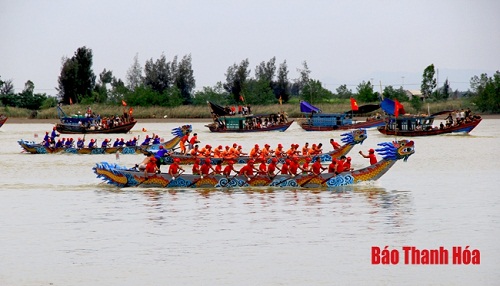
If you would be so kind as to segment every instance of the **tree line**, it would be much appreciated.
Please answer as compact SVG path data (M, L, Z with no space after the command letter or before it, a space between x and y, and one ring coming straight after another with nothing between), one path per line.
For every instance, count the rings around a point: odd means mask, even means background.
M353 93L345 84L338 87L335 93L323 87L322 83L310 76L311 72L305 60L297 70L300 77L292 80L288 78L289 71L286 60L277 65L275 56L268 61L263 61L256 66L252 78L249 60L245 59L228 67L225 74L225 80L218 82L212 87L205 87L195 92L196 83L190 54L180 58L176 56L169 62L163 53L158 59L149 58L142 67L136 55L131 66L127 72L125 82L114 76L111 70L104 69L97 78L92 68L93 62L92 50L84 46L78 49L71 58L63 58L61 72L58 79L57 98L48 96L44 93L34 93L34 82L28 81L25 85L25 89L16 95L11 80L2 81L0 76L0 101L3 106L12 106L34 110L53 107L58 103L69 104L87 104L96 103L120 105L122 100L133 106L157 106L174 107L182 105L203 105L208 100L224 105L244 104L265 105L289 102L293 98L309 101L314 104L330 102L336 99L348 99L352 97L361 103L378 101L382 98L396 99L401 102L409 102L417 111L424 105L420 97L414 97L410 100L403 87L386 86L381 94L375 91L371 81L362 81ZM479 111L500 112L500 74L498 70L491 78L484 74L471 78L471 89L465 95L471 97ZM441 87L437 87L434 64L430 64L424 71L422 77L421 91L424 99L430 101L443 101L457 96L458 91L451 90L447 79Z

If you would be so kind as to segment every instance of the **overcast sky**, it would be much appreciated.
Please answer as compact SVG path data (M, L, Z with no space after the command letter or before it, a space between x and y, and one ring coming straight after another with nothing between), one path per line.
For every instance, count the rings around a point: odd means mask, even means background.
M324 87L334 91L340 85L345 84L354 91L361 81L372 81L377 92L380 84L398 87L404 84L404 89L420 89L423 70L432 63L438 70L438 79L440 86L447 77L453 89L468 90L471 76L487 73L491 77L495 71L500 70L500 1L496 0L418 0L414 1L310 0L189 1L73 0L0 0L0 74L2 81L12 79L17 93L22 90L26 81L33 80L36 92L55 95L63 57L72 57L78 48L85 46L93 50L93 70L97 76L105 69L112 71L114 76L126 82L126 74L137 54L142 67L147 59L156 60L164 53L168 61L191 54L196 87L213 86L219 81L224 82L228 66L249 59L252 78L257 64L275 57L277 66L286 60L291 80L298 78L297 70L305 60L311 72L311 77L321 81Z

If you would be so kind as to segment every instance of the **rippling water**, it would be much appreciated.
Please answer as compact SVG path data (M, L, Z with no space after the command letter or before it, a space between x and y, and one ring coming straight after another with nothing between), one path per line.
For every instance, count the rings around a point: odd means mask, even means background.
M416 152L407 162L398 162L386 175L376 182L332 190L268 189L202 190L120 189L101 183L90 170L96 162L109 161L129 166L142 161L143 155L121 155L118 161L114 155L34 155L22 153L16 141L20 139L40 141L46 131L52 130L51 124L5 124L0 130L0 159L2 170L0 177L0 285L370 285L402 284L407 285L496 285L500 282L499 209L500 163L497 157L500 138L499 120L486 119L468 136L447 135L414 139ZM406 245L426 249L459 246L480 250L481 256L480 265L380 265L371 265L371 246L399 249ZM199 122L192 125L203 144L226 145L238 142L247 150L255 143L263 144L322 143L327 147L329 138L340 139L341 132L305 132L295 123L285 133L237 134L212 134ZM375 147L378 142L394 140L370 129L365 144L355 146L351 153L354 168L366 166L369 162L356 153ZM119 137L142 136L155 132L169 140L171 129L179 125L174 123L139 123L131 133ZM140 132L145 127L149 133Z

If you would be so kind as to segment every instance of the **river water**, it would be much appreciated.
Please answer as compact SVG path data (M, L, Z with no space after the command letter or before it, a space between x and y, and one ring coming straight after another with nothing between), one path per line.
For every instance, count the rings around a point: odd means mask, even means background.
M7 122L0 130L0 285L473 285L497 285L500 280L500 202L499 119L486 119L469 135L447 135L415 138L415 154L406 162L399 162L378 181L334 190L268 189L203 190L121 189L103 184L90 169L98 162L105 161L131 166L142 161L144 155L82 155L60 154L35 155L23 153L16 140L41 140L45 132L51 130L52 124L16 124ZM198 133L201 143L214 146L240 143L246 151L254 144L284 145L322 142L328 151L329 138L340 139L341 132L305 132L295 123L284 133L236 134L213 134L201 123L193 123L193 130ZM441 265L404 264L403 246L413 246L420 250L432 250L441 247L449 251L449 260ZM376 147L377 143L395 139L369 129L367 140L361 145L356 145L350 154L355 168L365 167L369 162L357 153ZM139 123L130 134L118 136L127 138L156 133L167 139L171 139L170 130L183 123ZM480 264L452 264L453 246L480 252ZM398 251L399 262L388 265L372 264L372 247ZM87 143L90 138L104 139L103 135L87 136Z

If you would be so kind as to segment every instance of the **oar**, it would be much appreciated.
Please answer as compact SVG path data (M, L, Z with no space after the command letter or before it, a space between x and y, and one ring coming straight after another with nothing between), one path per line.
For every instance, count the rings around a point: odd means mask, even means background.
M172 176L172 181L179 177L183 172L184 174L184 170L181 170L178 174L177 176Z
M234 175L230 177L227 177L227 179L228 179L226 183L222 186L220 187L226 187L229 183L229 182L235 178L235 177L239 175L237 174Z
M332 176L324 180L320 183L320 185L324 184L326 182L337 175L335 172Z
M301 184L300 183L300 187L302 187L308 183L313 179L316 178L322 174L324 170L323 169L320 173L308 179L304 182Z
M275 184L275 185L279 186L280 185L284 182L294 177L291 176L289 175L286 176L289 176L284 179ZM277 176L276 174L275 177Z
M201 174L200 178L199 178L195 180L189 185L186 187L188 188L194 185L199 181L202 179L203 179L204 176L202 175Z

